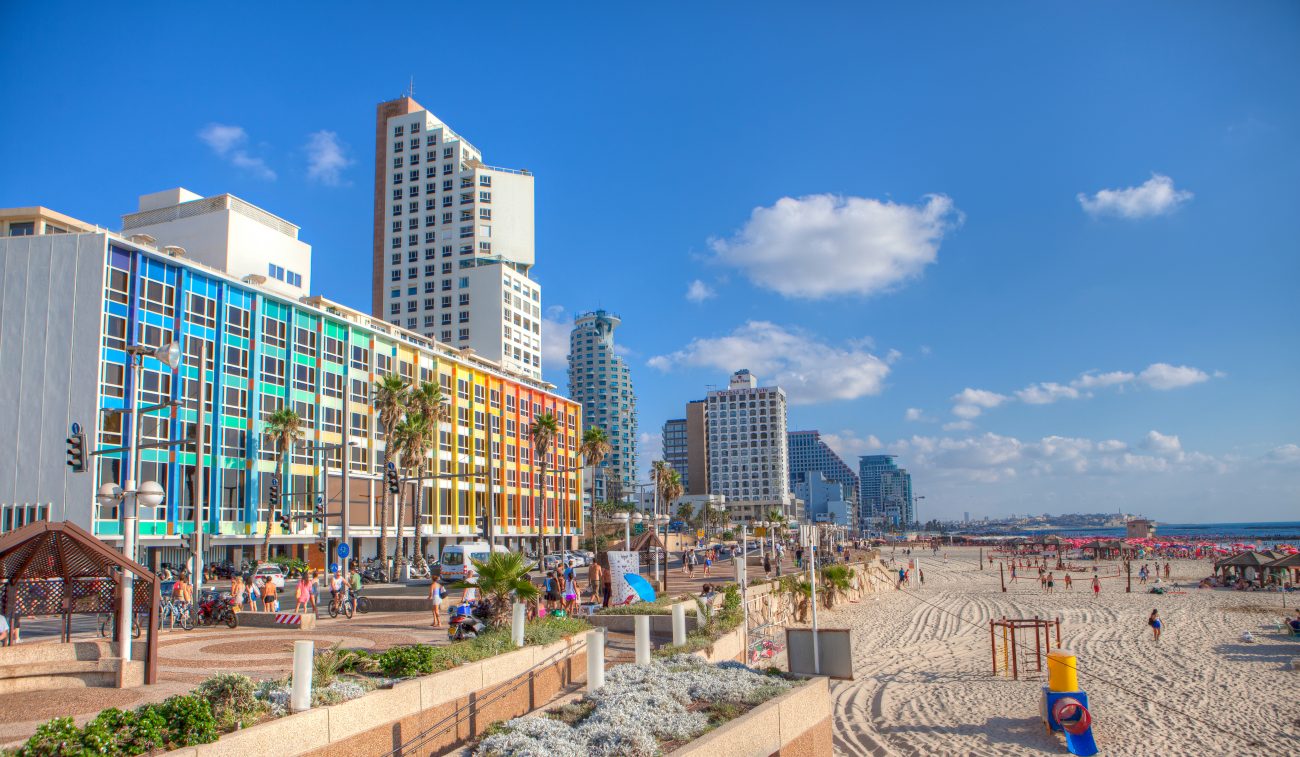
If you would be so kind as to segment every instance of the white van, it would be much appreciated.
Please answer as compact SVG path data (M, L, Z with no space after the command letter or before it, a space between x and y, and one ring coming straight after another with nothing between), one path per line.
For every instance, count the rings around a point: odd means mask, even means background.
M486 542L469 542L456 545L447 546L442 551L440 560L441 574L440 581L445 584L449 582L465 580L466 568L472 569L471 559L485 560L491 552L506 553L511 551L498 544L494 549Z

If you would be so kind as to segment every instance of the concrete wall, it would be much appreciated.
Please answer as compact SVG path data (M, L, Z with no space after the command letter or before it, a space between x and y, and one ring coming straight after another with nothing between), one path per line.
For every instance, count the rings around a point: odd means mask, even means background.
M828 678L817 677L729 722L671 753L671 757L683 757L727 755L780 755L788 757L833 754L832 710Z
M105 270L106 236L102 234L45 235L0 238L0 507L47 504L51 520L71 520L89 530L94 488L94 473L72 474L65 464L70 422L79 422L88 435L87 446L93 445L96 424L102 298Z
M431 729L430 738L418 747L404 750L405 755L439 755L482 733L490 724L522 715L550 701L563 688L586 679L586 644L582 635L545 646L533 646L399 684L338 705L313 709L225 735L215 743L171 751L167 757L248 757L252 755L347 757L388 753Z
M491 191L492 203L475 206L493 208L493 218L490 223L475 218L475 224L488 224L492 226L492 236L475 238L492 242L492 254L502 256L511 261L531 265L535 262L534 221L534 177L530 174L520 174L480 169L478 175L491 175L492 184L491 188L476 185L474 189L476 198L480 191Z

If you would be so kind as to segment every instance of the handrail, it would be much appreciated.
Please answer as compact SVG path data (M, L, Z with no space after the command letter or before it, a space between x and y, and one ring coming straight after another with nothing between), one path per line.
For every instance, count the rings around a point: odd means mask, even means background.
M577 653L579 647L585 648L586 643L585 639L567 647L564 653L556 653L518 675L516 682L510 685L504 684L496 684L502 688L484 698L475 700L474 708L481 709L529 682L533 673L555 661L557 657L564 659ZM456 725L462 716L461 711L457 709L411 739L379 757L393 757L420 746L434 737L440 735Z

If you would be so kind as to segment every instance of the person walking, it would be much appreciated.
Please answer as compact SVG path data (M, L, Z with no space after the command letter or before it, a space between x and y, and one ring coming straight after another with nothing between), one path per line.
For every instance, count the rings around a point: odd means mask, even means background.
M1054 593L1054 573L1048 572L1046 580L1046 591L1049 595Z
M684 558L685 569L688 577L693 579L694 575L695 557L695 552L692 548L685 553Z
M252 588L249 593L249 611L257 611L258 607L262 600L266 582L265 578L261 576L254 576L252 583Z
M795 556L796 568L802 570L803 548L798 546L795 551Z
M1013 562L1010 569L1011 579L1012 583L1017 581L1017 569L1015 563Z
M1092 589L1094 593L1094 596L1098 595L1100 591L1100 582L1098 576L1094 575L1092 582Z
M311 602L311 594L310 581L305 577L299 579L295 589L295 605L294 614L303 614Z
M713 563L714 555L714 551L710 549L706 551L705 555L704 576L709 576L711 573L711 567Z
M1158 615L1158 610L1154 608L1148 619L1148 623L1152 630L1154 642L1159 642L1162 630L1162 622Z
M309 595L308 597L313 617L319 617L319 609L318 605L319 595L319 572L314 570L309 573Z
M439 580L435 577L431 582L430 592L428 596L431 604L432 621L431 626L438 629L442 626L441 617L441 607L445 592Z
M1070 574L1066 573L1064 577L1064 586L1066 590L1070 590L1072 586L1072 580Z
M898 570L898 578L897 589L901 590L905 582L906 578L906 572L905 568L900 567Z
M597 562L593 562L588 574L588 587L592 600L592 604L599 604L602 590L604 568Z
M235 573L231 579L230 592L232 599L235 612L237 612L241 609L245 599L246 588L241 574Z
M273 579L267 579L263 581L263 586L261 598L264 612L274 612L277 599L277 587Z
M765 574L765 578L771 578L771 559L769 555L765 553L763 557L763 565Z

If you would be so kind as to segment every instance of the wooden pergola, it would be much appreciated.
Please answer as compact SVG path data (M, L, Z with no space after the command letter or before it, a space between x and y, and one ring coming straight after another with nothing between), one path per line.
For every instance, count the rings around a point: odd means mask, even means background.
M116 613L121 595L121 576L128 571L134 576L133 601L135 608L147 608L148 616L144 683L155 684L157 676L157 638L160 586L155 574L106 545L90 533L70 522L37 521L0 536L0 609L14 629L17 618L39 616L58 616L62 618L60 642L70 642L72 614Z
M1279 583L1289 583L1293 585L1300 584L1300 553L1293 553L1278 558L1263 565L1262 570L1273 577L1280 574Z
M1214 569L1217 574L1221 569L1235 574L1245 580L1245 569L1254 568L1256 574L1255 581L1262 585L1264 580L1264 565L1273 562L1272 556L1254 552L1243 552L1216 562Z

